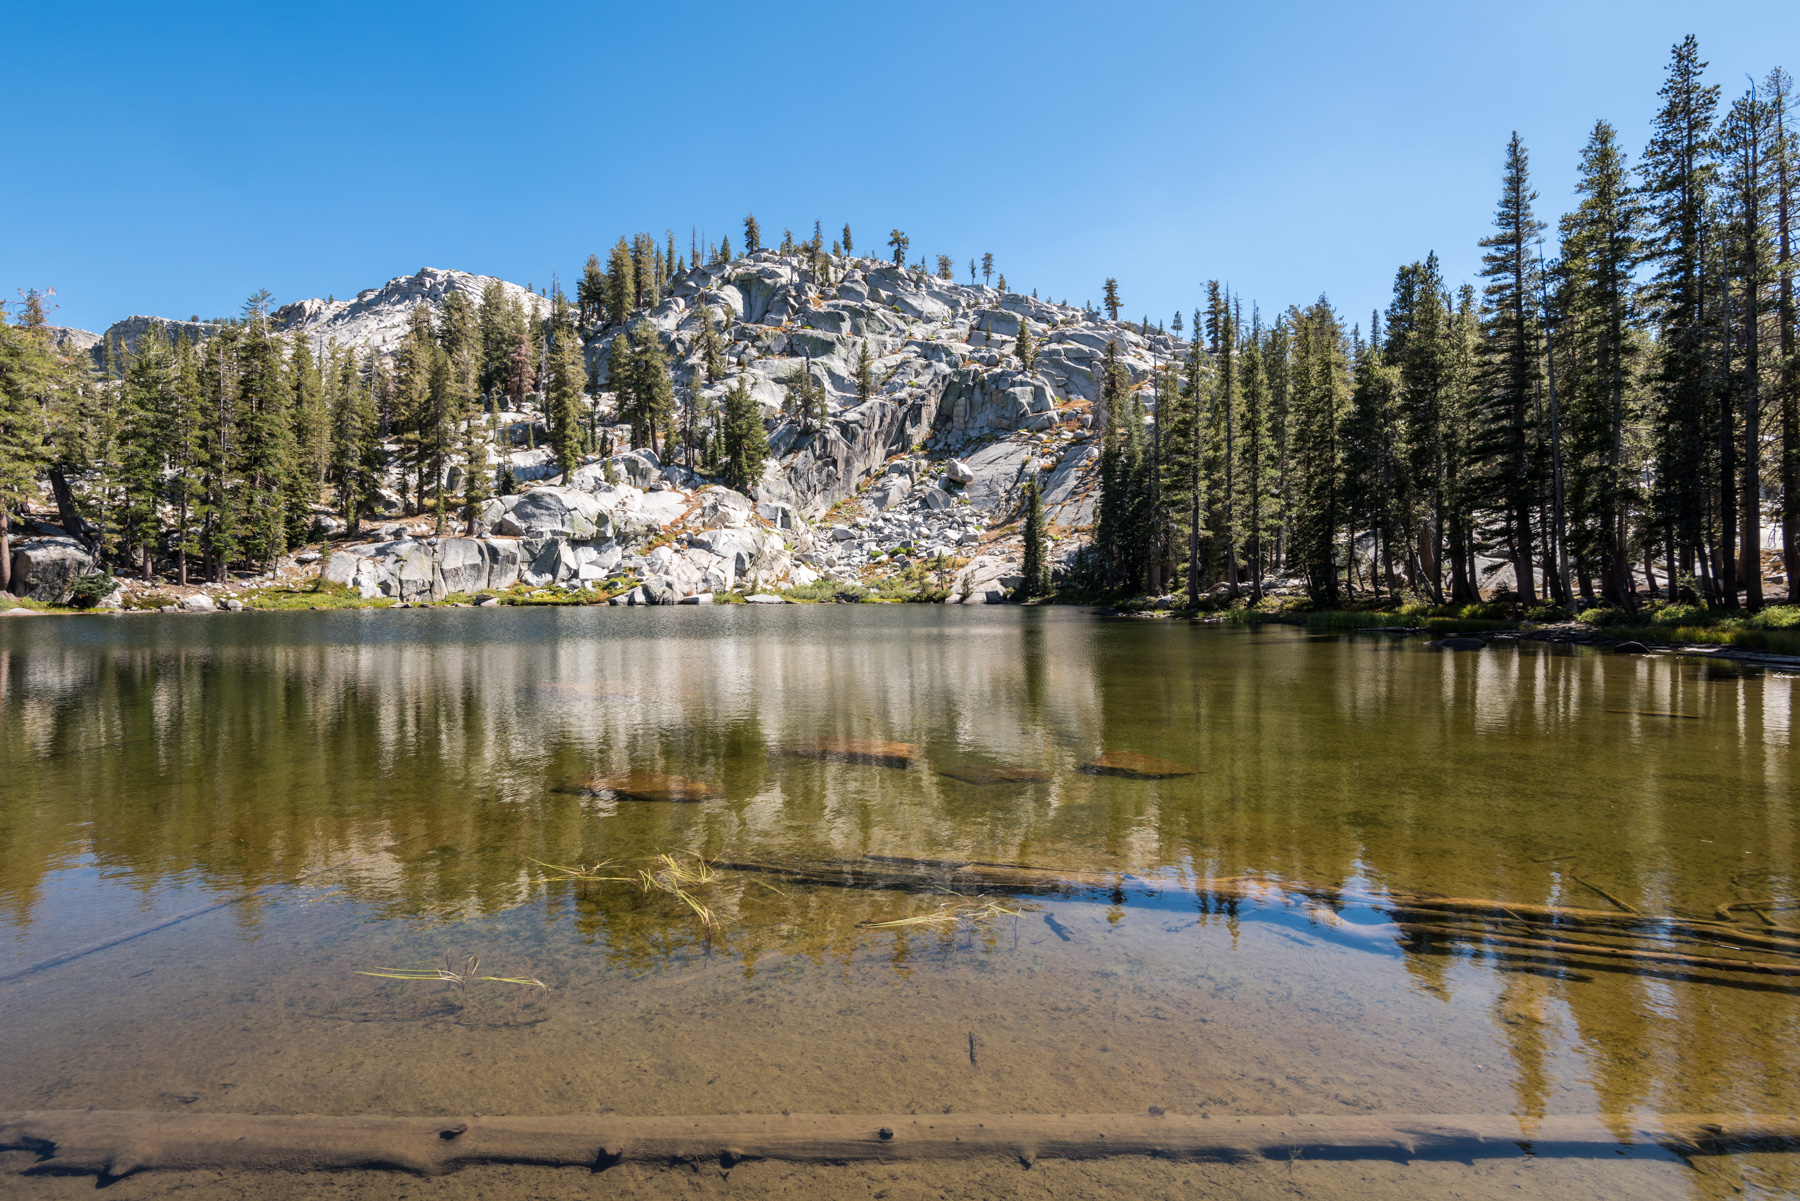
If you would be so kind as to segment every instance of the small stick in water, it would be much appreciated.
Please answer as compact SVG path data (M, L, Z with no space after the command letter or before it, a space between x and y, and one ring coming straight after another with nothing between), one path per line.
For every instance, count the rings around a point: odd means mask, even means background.
M1046 913L1044 919L1046 923L1055 934L1063 941L1067 942L1071 941L1071 936L1067 928L1060 923L1053 915Z

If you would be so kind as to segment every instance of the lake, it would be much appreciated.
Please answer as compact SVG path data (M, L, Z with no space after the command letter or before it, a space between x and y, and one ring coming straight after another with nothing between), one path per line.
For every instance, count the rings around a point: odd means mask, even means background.
M1189 1195L1200 1186L1289 1195L1787 1195L1800 1187L1793 1155L1772 1149L1681 1158L1642 1141L1611 1154L1532 1154L1532 1130L1553 1116L1800 1113L1800 976L1733 965L1800 963L1800 834L1790 736L1797 679L1780 669L1528 643L1450 654L1414 638L1101 618L1073 610L864 605L510 609L11 619L0 631L0 1109L316 1115L835 1114L1504 1115L1519 1134L1480 1157L1304 1156L1246 1164L1111 1160L717 1167L695 1188L752 1195L782 1179L793 1196ZM490 1165L420 1182L420 1197L498 1185L587 1195L589 1171ZM121 1195L261 1195L268 1178L150 1171L117 1183ZM59 1197L76 1178L25 1174L37 1157L20 1146L0 1154L0 1191ZM674 1188L665 1167L603 1172L648 1197Z

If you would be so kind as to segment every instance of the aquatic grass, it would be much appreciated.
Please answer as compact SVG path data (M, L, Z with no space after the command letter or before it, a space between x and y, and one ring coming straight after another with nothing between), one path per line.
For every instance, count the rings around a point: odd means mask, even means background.
M993 899L977 898L978 904L947 904L929 913L881 921L865 921L857 923L860 929L899 929L923 927L953 930L965 924L972 925L985 923L1001 916L1017 917L1035 906L1023 905L1017 909L1010 909Z
M533 858L527 861L562 874L548 878L554 880L580 883L605 882L631 882L634 877L602 876L597 873L613 864L613 860L602 860L590 866L570 866L551 864Z
M468 955L460 971L453 967L450 956L446 953L443 967L419 969L399 968L387 968L376 970L358 970L355 974L379 978L416 982L444 982L456 985L465 999L470 984L476 982L493 982L536 987L547 991L547 984L534 977L506 977L477 975L480 960L477 955Z
M664 852L654 858L664 866L653 872L639 869L639 881L644 893L655 891L674 897L692 911L709 933L718 921L716 913L691 894L687 889L706 886L717 882L721 877L711 864L697 854L693 854L694 866L690 867L679 859L676 853Z

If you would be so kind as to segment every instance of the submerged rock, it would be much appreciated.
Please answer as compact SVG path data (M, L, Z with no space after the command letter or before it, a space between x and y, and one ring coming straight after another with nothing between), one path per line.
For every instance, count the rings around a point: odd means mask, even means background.
M1131 752L1107 752L1084 764L1081 770L1087 774L1113 776L1135 779L1165 779L1195 774L1197 769L1183 763Z
M610 794L621 799L651 802L691 803L714 799L720 794L709 785L689 778L648 771L632 771L623 774L591 778L579 783L574 790Z
M839 737L789 742L778 748L780 753L800 757L901 769L909 768L918 758L919 748L914 744L867 738L845 738Z
M1488 644L1482 639L1470 636L1453 636L1426 643L1429 647L1452 651L1475 650L1486 649Z

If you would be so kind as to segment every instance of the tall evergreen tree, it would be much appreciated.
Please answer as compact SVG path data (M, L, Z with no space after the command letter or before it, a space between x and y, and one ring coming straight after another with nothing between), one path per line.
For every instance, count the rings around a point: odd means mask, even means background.
M610 252L606 294L607 298L606 319L609 324L619 324L626 321L635 308L638 289L636 266L628 243L622 236Z
M1720 584L1729 604L1735 605L1737 584L1745 586L1747 606L1757 610L1763 603L1761 559L1761 468L1764 408L1762 328L1772 307L1767 298L1776 276L1770 221L1774 206L1776 118L1771 102L1759 94L1753 82L1750 91L1733 103L1720 127L1719 144L1722 163L1723 206L1727 225L1720 238L1728 257L1729 295L1721 323L1729 329L1727 358L1736 362L1724 381L1727 409L1721 416L1722 481L1719 500L1725 565ZM1742 432L1743 477L1741 495L1734 495L1729 470L1733 421ZM1733 514L1741 528L1742 553L1735 573L1730 572Z
M582 460L581 432L583 428L581 400L587 382L581 342L574 315L564 296L559 292L554 299L550 326L552 343L546 396L553 452L566 481ZM664 388L668 387L666 369L663 373Z
M1290 314L1293 337L1289 443L1291 483L1295 493L1293 543L1293 559L1305 574L1309 595L1315 604L1336 605L1340 596L1336 540L1345 523L1343 465L1341 439L1348 395L1345 338L1341 323L1323 296L1313 306Z
M1765 85L1775 124L1771 163L1776 287L1775 314L1777 351L1779 358L1774 400L1779 412L1778 473L1782 497L1783 561L1790 602L1800 601L1800 346L1796 326L1798 314L1794 294L1794 223L1800 220L1800 132L1794 129L1788 117L1793 91L1792 79L1778 68L1771 72Z
M347 349L339 361L332 422L333 432L330 477L338 510L342 513L351 537L359 535L362 511L379 486L379 454L378 421L373 391L359 370L355 349Z
M175 356L160 325L152 325L139 339L137 353L130 359L120 391L122 411L121 504L117 513L121 544L145 580L151 580L162 534L160 511L163 498L166 457L179 408Z
M1654 449L1657 465L1652 521L1663 535L1669 573L1693 572L1702 549L1702 528L1706 502L1705 470L1712 385L1709 357L1705 261L1710 193L1715 172L1712 125L1720 91L1701 82L1705 67L1691 34L1673 48L1665 82L1659 93L1663 101L1641 164L1642 197L1648 225L1647 258L1653 269L1647 297L1657 332L1658 356L1654 387Z
M761 248L760 229L756 216L752 213L746 215L743 222L745 255L754 254Z
M1118 292L1117 279L1108 276L1103 285L1103 306L1107 311L1110 319L1117 322L1121 303Z
M619 338L630 338L622 348L618 338L614 342L608 374L619 397L616 416L631 425L633 446L647 446L659 452L657 438L668 426L674 417L674 397L665 354L657 329L648 321L641 321Z
M269 571L290 546L290 522L294 515L292 477L298 469L293 433L291 384L286 377L284 349L269 323L270 295L260 290L245 303L237 357L237 440L243 459L235 472L227 461L226 474L240 476L243 484L237 495L245 558Z
M1487 454L1492 501L1502 515L1521 602L1535 603L1533 516L1538 494L1530 418L1542 374L1539 324L1536 320L1537 264L1534 247L1543 225L1533 215L1528 158L1522 141L1515 131L1508 145L1501 197L1495 214L1495 232L1482 240L1484 278L1483 385L1486 396L1482 450Z
M906 253L910 243L906 234L898 229L892 229L888 243L893 250L895 266L904 266Z
M606 272L602 269L597 255L590 254L585 264L582 278L577 287L577 320L584 325L605 321L608 304L608 282Z
M44 421L45 394L56 369L48 332L40 326L34 330L10 324L0 310L0 594L11 590L11 521L37 493L37 480L46 460Z
M1049 574L1045 543L1047 537L1041 491L1034 476L1024 486L1023 540L1024 538L1022 581L1017 591L1018 600L1027 600L1043 595L1049 591Z
M1626 457L1627 397L1637 370L1640 342L1633 336L1637 318L1633 270L1638 258L1638 215L1625 155L1609 122L1596 123L1582 154L1577 208L1561 220L1561 256L1557 276L1561 378L1569 435L1571 544L1580 565L1592 564L1599 576L1602 596L1610 603L1627 607L1633 604L1627 514L1634 490L1635 467Z
M994 270L994 258L992 252L984 252L981 261L981 266L984 284L991 280Z

